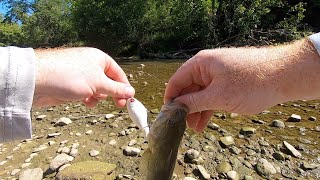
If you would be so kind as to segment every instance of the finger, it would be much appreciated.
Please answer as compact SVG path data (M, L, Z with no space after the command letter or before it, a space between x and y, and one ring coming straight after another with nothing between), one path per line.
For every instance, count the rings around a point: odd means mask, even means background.
M113 97L113 99L117 107L121 108L125 107L127 99L121 98L117 98Z
M189 86L193 83L193 78L192 76L193 72L193 67L191 59L186 62L186 63L182 65L170 79L167 84L164 97L164 101L165 103L179 96L183 90L184 89Z
M88 97L90 98L86 98L84 101L83 99L83 102L87 107L92 108L93 108L98 104L99 100L94 98L95 97Z
M97 84L97 94L103 94L108 95L113 97L122 98L129 98L134 96L135 92L135 90L131 85L116 81L115 81L105 76L102 77L102 82L99 82L98 86Z
M121 67L109 56L108 55L106 59L107 63L107 64L104 71L105 71L105 73L110 79L127 84L130 84L127 78L125 73Z
M197 132L199 132L203 131L203 130L207 125L209 118L212 116L213 112L214 111L209 110L211 111L203 111L202 110L200 119L196 125L197 126L193 129Z
M189 128L194 129L195 129L195 128L197 124L200 119L200 114L201 116L200 112L196 112L196 113L189 114L187 118L187 123Z
M102 100L107 98L109 96L105 94L95 94L94 97L95 99Z
M209 92L208 88L204 89L197 92L194 92L183 95L176 98L175 101L178 101L188 106L190 115L192 113L199 112L207 110L214 110L214 102L211 102L215 99L213 94L215 93L213 92Z

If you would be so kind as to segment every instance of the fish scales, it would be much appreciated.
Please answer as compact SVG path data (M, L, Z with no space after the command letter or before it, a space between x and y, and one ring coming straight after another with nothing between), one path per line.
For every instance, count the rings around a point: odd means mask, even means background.
M176 162L178 151L179 146L186 128L186 118L188 114L188 108L184 104L177 102L171 102L162 106L161 110L155 121L152 125L148 137L148 141L149 149L147 149L143 155L142 160L142 166L144 166L142 172L146 180L171 180Z

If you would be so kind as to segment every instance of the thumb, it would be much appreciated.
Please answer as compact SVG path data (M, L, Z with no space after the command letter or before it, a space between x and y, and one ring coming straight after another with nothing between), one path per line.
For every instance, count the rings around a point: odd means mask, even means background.
M175 101L178 101L184 104L188 107L190 115L192 113L199 112L207 110L213 110L213 107L210 107L210 104L212 104L212 98L210 94L207 89L205 89L203 90L186 94L183 95L176 98L175 97Z
M135 93L135 89L129 84L127 84L115 81L110 79L106 76L105 76L104 80L100 87L97 89L97 93L105 94L113 97L120 98L128 98L133 97Z

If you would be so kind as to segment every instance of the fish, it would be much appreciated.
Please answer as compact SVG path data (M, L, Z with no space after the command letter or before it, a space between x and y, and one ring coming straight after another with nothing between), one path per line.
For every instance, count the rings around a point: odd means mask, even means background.
M140 164L140 170L142 177L148 180L171 180L176 164L178 149L184 133L186 129L186 118L188 114L188 110L187 106L179 102L172 101L162 106L161 110L155 121L150 128L150 132L147 138L148 140L148 149L143 153L142 158Z
M129 115L132 121L137 125L139 129L143 131L145 139L146 139L149 133L148 116L148 112L144 105L139 101L137 99L132 97L128 99L126 104L128 112Z

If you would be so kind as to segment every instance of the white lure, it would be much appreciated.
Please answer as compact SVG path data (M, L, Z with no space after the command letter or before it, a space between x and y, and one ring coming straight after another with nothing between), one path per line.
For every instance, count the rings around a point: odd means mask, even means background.
M143 104L141 102L134 98L129 98L127 101L127 108L129 115L132 120L138 127L138 128L144 132L144 133L145 140L149 132L149 128L147 120L148 120L147 110Z

